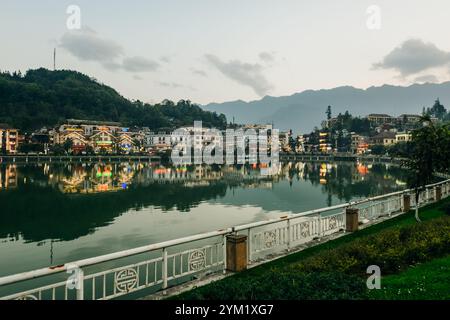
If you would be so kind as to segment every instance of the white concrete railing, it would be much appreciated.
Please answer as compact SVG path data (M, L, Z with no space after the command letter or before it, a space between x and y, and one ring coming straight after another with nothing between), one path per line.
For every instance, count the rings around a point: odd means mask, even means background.
M247 257L249 265L270 255L285 253L295 247L309 242L317 238L344 231L346 223L345 209L352 207L359 209L359 221L363 224L377 219L382 216L389 216L403 211L404 207L403 199L405 194L410 194L411 206L415 205L414 190L405 190L389 194L310 211L299 214L291 214L280 218L257 222L226 229L187 237L77 261L60 266L41 269L0 278L0 300L67 300L78 299L103 300L116 298L140 291L144 293L145 289L154 293L207 274L224 272L226 268L226 236L234 233L247 235ZM429 185L420 197L420 206L436 201L437 186L441 189L442 199L450 195L450 179L436 184Z

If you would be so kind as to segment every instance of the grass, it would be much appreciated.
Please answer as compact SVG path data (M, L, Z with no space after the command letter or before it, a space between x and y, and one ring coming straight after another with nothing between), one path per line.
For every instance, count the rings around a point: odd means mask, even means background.
M369 299L386 300L450 300L450 292L449 288L450 280L450 255L443 258L433 260L429 262L412 267L405 271L399 274L382 277L381 282L382 290L371 290L368 295Z
M366 299L368 294L365 283L367 266L371 264L379 264L385 274L402 272L410 266L428 261L450 253L450 217L446 217L445 209L450 203L450 198L421 209L421 217L424 222L419 224L415 221L413 211L351 234L262 265L175 297L172 299ZM375 293L371 293L370 298L376 299Z

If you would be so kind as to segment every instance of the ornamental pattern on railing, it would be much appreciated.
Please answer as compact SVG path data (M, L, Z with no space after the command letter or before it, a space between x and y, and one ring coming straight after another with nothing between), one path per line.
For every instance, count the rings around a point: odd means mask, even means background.
M267 231L269 232L264 232L264 242L265 248L272 248L276 246L277 244L277 232L275 231Z
M36 296L32 295L25 295L27 296L22 296L16 299L17 300L39 300Z
M191 252L189 258L189 269L192 271L198 271L204 269L206 264L206 256L205 249L201 249L203 250L196 250Z
M115 278L115 283L116 291L119 292L123 293L123 292L127 293L131 291L138 286L138 274L135 268L129 268L116 273Z

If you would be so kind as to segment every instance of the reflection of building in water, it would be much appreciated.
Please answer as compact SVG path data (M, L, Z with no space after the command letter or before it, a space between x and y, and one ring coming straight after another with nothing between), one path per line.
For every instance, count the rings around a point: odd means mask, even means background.
M327 164L324 163L320 165L319 174L320 172L320 183L322 184L326 184L327 182L327 173L328 171Z
M352 167L352 182L357 182L364 181L366 176L369 174L370 170L369 166L359 162L357 162L355 167Z
M60 190L61 188L64 193L78 193L80 185L83 185L85 180L86 174L86 170L82 167L80 167L76 166L73 171L72 169L72 174L68 177L61 177L60 180Z
M65 193L92 193L116 191L127 189L133 182L136 172L144 167L142 164L130 164L126 163L122 164L106 164L98 163L94 165L79 164L73 165L69 165L64 169L70 173L54 172L48 176L52 180L56 180L61 191Z
M234 184L244 182L246 187L251 187L252 183L256 183L260 187L272 187L271 183L277 179L278 175L261 175L261 166L230 166L226 165L216 166L200 165L169 167L145 163L118 163L114 164L100 163L73 163L63 165L37 164L42 175L23 180L27 183L38 184L43 187L51 185L57 188L62 192L73 194L77 193L86 194L125 190L134 185L142 187L160 183L180 183L187 187L198 187L211 185L212 182L223 180ZM5 177L16 177L11 170L6 173L5 166L1 173L2 185L6 185ZM11 182L7 182L10 187Z
M202 180L207 181L216 180L220 179L223 175L221 170L214 170L208 166L197 165L199 166L191 166L169 167L160 167L153 169L151 177L152 181L169 182L191 181Z
M369 170L367 166L361 163L358 163L357 166L357 170L360 175L363 176L367 175L369 172Z
M17 174L17 169L16 165L9 165L5 166L1 166L0 169L0 185L1 189L17 188L18 179Z

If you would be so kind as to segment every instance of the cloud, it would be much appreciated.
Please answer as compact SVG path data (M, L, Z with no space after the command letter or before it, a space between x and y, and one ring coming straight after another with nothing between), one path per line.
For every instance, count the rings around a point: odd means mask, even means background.
M85 61L91 61L99 63L106 69L112 71L123 70L134 73L143 72L151 72L156 71L160 66L158 62L142 57L126 57L124 48L119 44L111 40L100 37L94 30L88 27L84 27L79 30L68 31L62 36L59 42L59 46L63 48L80 60Z
M121 57L124 53L123 47L111 40L101 38L95 31L85 26L84 28L67 32L61 37L59 45L76 57L84 61L95 61L105 65L112 64L117 59Z
M404 42L398 47L393 50L380 62L373 65L374 69L393 69L398 71L403 78L410 75L419 73L428 69L438 67L443 67L450 63L450 53L439 49L437 46L431 43L426 43L419 39L411 39Z
M169 82L159 82L158 84L163 87L176 88L180 88L184 86L182 85L177 83Z
M275 61L275 55L273 53L269 52L262 52L259 54L259 58L263 61L267 63L270 63Z
M245 63L238 60L232 60L225 62L216 56L208 53L205 57L209 63L219 70L223 75L241 84L249 87L253 89L257 95L262 96L266 95L273 87L268 81L263 74L263 67L259 64L255 64Z
M424 75L422 76L416 77L414 80L414 82L423 83L438 83L439 81L437 77L433 75Z
M198 69L196 69L192 68L191 71L193 74L198 75L203 77L207 77L207 73L205 71Z
M172 89L185 88L189 89L193 91L197 91L196 90L194 87L190 86L184 86L184 85L173 82L158 82L158 86L159 85L163 87L172 88Z
M138 75L137 75L133 75L133 79L139 81L144 79L140 76Z
M161 66L156 62L143 57L128 57L130 58L125 58L123 61L122 68L127 71L132 72L142 72L155 71Z
M162 56L161 58L160 56L160 61L164 62L165 63L169 63L173 60L168 56Z
M112 62L102 62L100 63L104 66L103 67L111 71L116 71L122 68L122 65L120 63Z

